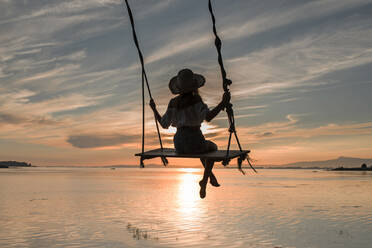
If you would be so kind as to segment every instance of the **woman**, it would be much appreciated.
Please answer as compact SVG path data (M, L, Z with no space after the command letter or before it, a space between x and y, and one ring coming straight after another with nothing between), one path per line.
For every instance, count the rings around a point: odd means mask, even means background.
M190 69L184 69L179 71L178 75L172 78L169 83L169 88L172 93L178 96L170 100L166 113L162 116L157 112L155 101L150 101L150 105L155 114L156 118L163 128L167 128L171 125L178 129L174 137L174 144L175 148L178 153L205 153L217 150L217 144L205 139L200 129L201 123L205 120L209 122L218 115L219 112L224 109L230 100L230 93L225 93L220 103L210 111L198 93L198 88L202 87L205 82L205 78L201 75L193 73ZM200 159L205 169L202 180L199 182L200 188L200 197L205 199L206 193L206 187L209 177L211 186L219 187L220 186L215 176L212 172L214 161L207 159Z

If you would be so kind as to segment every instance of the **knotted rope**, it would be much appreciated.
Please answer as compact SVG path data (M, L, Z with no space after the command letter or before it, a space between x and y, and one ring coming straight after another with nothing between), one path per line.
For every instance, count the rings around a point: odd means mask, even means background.
M133 15L130 6L128 2L128 0L125 0L125 2L130 20L132 31L133 38L139 57L142 69L142 153L144 153L145 137L145 86L144 86L146 82L146 84L150 100L153 100L151 92L148 81L147 75L145 70L145 66L142 52L139 45L138 39L136 33ZM159 141L161 149L163 150L163 146L160 132L158 123L156 118L154 114L156 126ZM167 159L165 157L161 157L163 163L165 167L168 163ZM142 157L141 156L140 166L144 168L144 165Z
M213 25L213 31L215 38L215 46L217 50L218 56L218 62L220 67L222 79L222 83L223 89L225 93L230 93L229 87L233 82L227 78L226 70L225 70L223 62L221 50L222 46L222 42L217 32L216 25L216 21L213 10L211 0L208 0L208 7L211 17ZM235 125L235 120L232 106L234 106L229 102L226 107L226 112L228 116L229 126L229 136L226 154L226 158L223 162L224 165L227 165L229 161L228 159L231 143L232 134L234 134L236 140L240 151L243 151L236 132ZM241 157L238 161L238 168L244 175L245 173L242 168L242 162L245 158ZM256 172L257 172L250 162L248 155L246 158L251 168Z

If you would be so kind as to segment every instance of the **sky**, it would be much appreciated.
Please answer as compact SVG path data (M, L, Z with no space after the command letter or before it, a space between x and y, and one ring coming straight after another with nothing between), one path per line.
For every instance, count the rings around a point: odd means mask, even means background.
M252 159L259 165L269 164L273 165L301 161L332 159L342 156L372 158L372 0L354 0L288 1L284 0L213 0L217 28L223 42L222 52L228 77L233 81L231 89L238 135L244 149L250 149ZM132 39L128 16L120 0L44 0L0 0L0 160L26 161L38 165L138 165L138 158L133 155L141 151L141 70L137 53ZM223 93L212 28L206 0L130 0L141 48L144 54L148 77L153 96L160 112L164 113L169 100L173 97L168 88L168 82L180 69L188 68L205 76L206 83L199 92L210 108L218 104ZM223 112L214 121L201 125L206 137L217 143L220 149L226 148L228 135L227 115ZM154 119L148 106L146 112L146 149L158 148ZM174 129L161 130L166 147L172 147ZM173 165L199 164L194 160L170 160ZM158 158L146 163L159 164ZM232 148L237 149L234 140Z

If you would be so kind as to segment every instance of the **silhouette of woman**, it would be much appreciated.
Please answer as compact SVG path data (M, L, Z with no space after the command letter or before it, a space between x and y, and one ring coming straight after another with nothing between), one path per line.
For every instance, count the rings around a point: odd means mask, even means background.
M201 123L205 120L209 122L218 115L230 101L230 93L224 93L221 102L214 108L211 111L204 102L198 92L198 88L202 87L205 83L205 78L201 75L193 73L190 69L183 69L169 81L169 88L172 93L178 95L170 100L165 114L162 117L157 110L155 102L151 99L150 106L154 112L157 119L163 128L167 128L171 125L178 129L174 137L174 145L177 152L189 154L212 152L217 150L217 145L211 141L205 139L200 129ZM212 186L219 187L220 185L212 171L214 163L214 160L205 159L201 159L204 168L203 179L199 182L200 188L200 197L205 199L208 177Z

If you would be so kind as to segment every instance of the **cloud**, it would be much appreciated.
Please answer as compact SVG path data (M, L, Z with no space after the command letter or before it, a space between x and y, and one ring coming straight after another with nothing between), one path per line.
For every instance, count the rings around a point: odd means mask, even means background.
M371 139L372 129L372 122L367 122L363 123L352 123L334 124L330 123L323 125L319 125L315 127L303 128L294 125L292 128L282 129L273 135L266 136L262 135L267 128L260 129L263 125L252 127L248 130L244 127L239 129L239 135L246 138L241 140L244 147L248 147L252 149L254 158L258 159L260 164L275 163L282 163L303 160L313 160L317 158L326 159L342 155L365 157L369 157L371 149L369 140ZM276 130L275 127L269 130Z
M350 135L367 135L371 134L372 126L371 121L366 123L348 124L335 124L331 123L317 127L313 128L296 128L295 130L284 132L278 134L279 138L283 138L294 137L298 138L300 137L307 138L321 136L342 136L344 137Z
M276 28L306 20L319 18L323 16L331 15L333 13L347 10L367 3L363 0L350 1L346 0L324 0L320 1L314 1L292 6L285 5L285 8L279 7L281 9L272 9L262 13L256 17L240 24L228 27L220 32L225 39L235 39L253 35L259 33Z
M117 8L107 8L107 6L117 6L121 1L104 1L79 1L62 1L56 2L50 1L50 4L43 4L36 2L29 4L25 3L17 6L10 2L9 11L8 15L13 16L0 20L0 24L3 31L0 31L0 41L2 45L0 48L0 61L5 62L15 57L31 55L38 53L44 55L55 55L49 51L54 52L58 50L44 50L51 47L58 48L66 48L72 45L74 42L104 33L108 33L123 24L119 20L124 20L123 15L112 14L112 12L118 13ZM70 60L73 57L63 57ZM116 16L118 20L112 19ZM74 55L81 55L85 55L80 53ZM24 5L24 8L20 7Z
M259 105L247 106L236 108L235 109L239 111L244 110L250 110L263 109L268 107L268 105L266 104L264 105Z
M270 141L277 141L283 144L287 143L290 140L298 140L329 136L338 137L365 135L370 135L372 128L372 122L356 123L342 123L344 124L327 123L323 125L318 125L314 127L304 128L306 127L301 127L299 123L301 115L288 115L285 121L273 122L269 122L262 124L249 127L237 127L240 136L245 137L244 143L249 143L264 144Z
M26 120L22 118L11 114L5 113L1 113L0 111L0 124L17 124L21 123L25 121Z
M256 117L262 114L256 113L253 114L242 114L234 115L234 119L238 119L249 118ZM227 120L227 116L222 116L214 118L216 120Z
M31 115L27 116L23 116L6 113L0 112L0 126L1 124L16 125L29 125L27 124L44 126L46 125L55 126L60 124L59 122L52 119L48 117L42 116L33 116ZM29 128L29 127L30 126L26 127Z
M2 68L0 68L0 79L5 77L9 75L6 75L6 73L4 73Z
M87 134L85 135L72 135L68 137L67 142L74 146L74 147L81 148L93 148L112 147L119 146L133 141L136 137L127 135L119 134L98 135L94 134Z
M269 137L274 135L274 133L270 132L264 132L264 133L257 136L262 137Z
M18 83L26 83L30 81L40 80L58 76L60 77L64 75L70 75L73 73L79 72L78 71L81 65L77 64L65 64L67 65L60 66L54 69L44 72L32 75L28 77L23 78L23 79L18 81Z
M28 13L24 13L18 16L14 15L14 17L1 20L0 24L4 24L18 22L35 19L39 19L43 17L54 16L64 16L62 17L77 15L81 15L86 12L90 10L97 10L98 8L102 8L108 5L116 4L114 5L120 4L120 1L106 1L96 0L98 1L93 0L89 1L76 0L74 1L65 1L54 3L52 1L48 4L39 5L35 5L36 7L26 5L29 9Z
M3 102L3 106L0 105L0 107L6 106L5 105L5 103L16 102L21 103L25 103L29 101L28 98L34 96L35 94L35 92L25 89L17 91L14 92L11 92L0 94L0 102Z
M184 36L181 42L181 40L177 38L169 42L167 42L165 46L159 48L154 52L147 57L146 60L147 63L152 63L166 58L175 56L179 54L190 50L194 50L203 46L205 46L211 43L210 35L203 35L205 36L192 37L192 38L188 37L188 41L187 39L186 41ZM183 30L183 32L187 33L187 31Z
M42 116L65 111L78 109L79 108L86 107L98 104L103 98L108 97L108 95L98 96L85 96L80 94L74 93L69 95L63 96L59 96L52 98L47 99L43 101L31 102L29 99L31 93L27 90L24 94L22 91L17 93L8 93L0 96L0 102L4 102L0 107L0 111L18 113L22 113L26 115L37 115Z
M329 0L327 1L316 1L304 4L300 4L294 7L289 7L280 11L276 10L274 11L270 10L266 12L260 13L252 18L242 23L237 24L230 20L226 20L226 24L221 28L220 33L223 40L236 39L241 39L287 25L293 24L300 21L308 19L316 19L336 12L343 11L365 4L364 0L352 1ZM202 30L207 28L203 19L196 19L195 23L189 22L185 25L179 27L175 30L170 30L169 34L164 35L162 45L153 52L146 56L146 62L150 63L167 58L176 56L187 51L195 51L205 46L213 44L213 39L210 32L206 34ZM194 24L198 21L198 25ZM195 26L199 27L197 30Z
M327 34L321 33L320 34L312 33L305 36L274 47L270 47L235 58L226 61L230 66L230 71L234 78L235 87L241 89L233 94L239 97L253 96L277 92L295 87L310 87L318 85L317 80L321 77L327 74L370 63L372 62L372 50L368 44L368 40L372 39L372 34L367 31L367 26L361 26L355 27L341 28Z
M80 50L64 56L58 57L57 60L62 61L66 60L69 61L80 61L86 58L87 56L85 50Z

